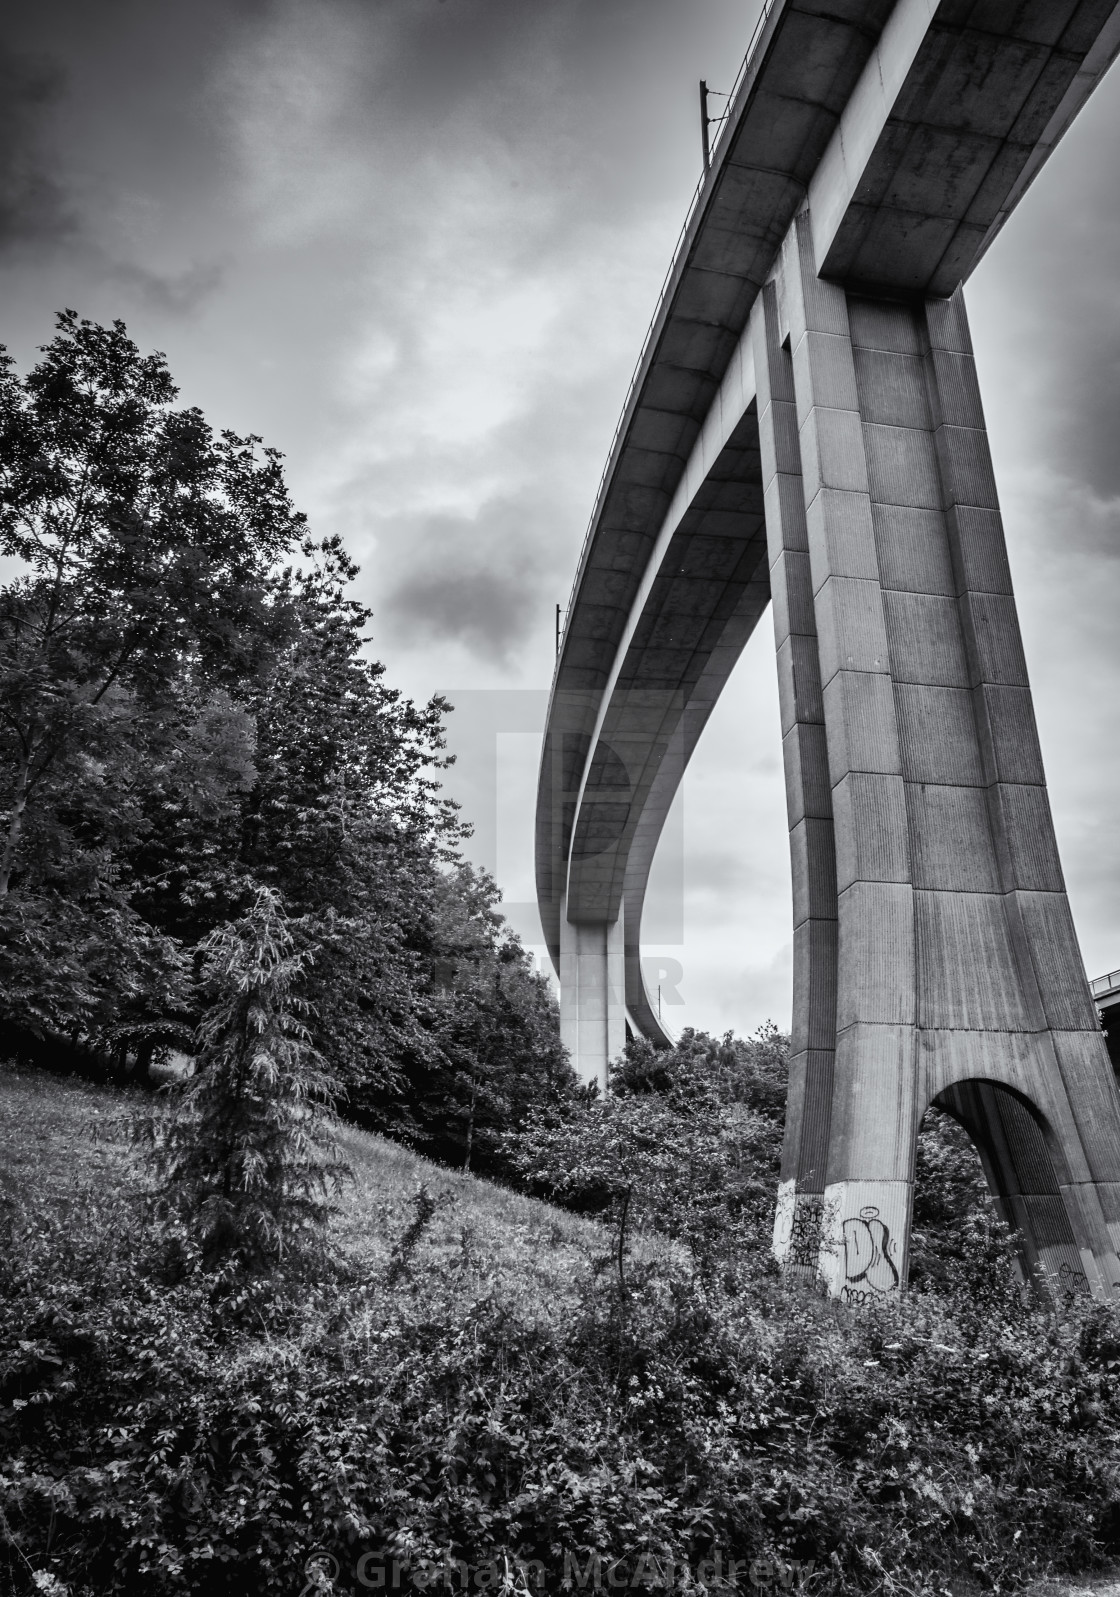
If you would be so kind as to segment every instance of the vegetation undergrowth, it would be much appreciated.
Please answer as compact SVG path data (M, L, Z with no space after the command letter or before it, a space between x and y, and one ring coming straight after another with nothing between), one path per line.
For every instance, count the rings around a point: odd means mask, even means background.
M698 1589L919 1592L1010 1589L1036 1574L1088 1566L1120 1543L1120 1318L1112 1307L1072 1302L1051 1313L989 1267L856 1315L782 1286L757 1245L733 1275L651 1231L634 1233L620 1287L613 1230L416 1160L410 1153L348 1129L343 1150L356 1175L334 1221L336 1249L320 1266L246 1276L233 1294L203 1271L169 1276L166 1252L141 1200L147 1184L117 1125L127 1095L10 1074L0 1076L0 1128L13 1158L36 1124L48 1125L4 1189L0 1281L0 1503L6 1574L11 1591L201 1593L335 1591L401 1589Z

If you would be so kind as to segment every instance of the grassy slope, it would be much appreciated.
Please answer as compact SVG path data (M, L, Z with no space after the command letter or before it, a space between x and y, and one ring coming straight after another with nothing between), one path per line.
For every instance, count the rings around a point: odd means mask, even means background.
M340 1245L374 1272L384 1268L395 1244L414 1216L416 1191L423 1182L440 1206L414 1257L428 1281L440 1280L442 1310L453 1315L467 1307L464 1297L505 1296L543 1316L565 1312L582 1271L603 1267L610 1239L601 1226L470 1176L439 1167L401 1146L350 1127L342 1127L339 1144L354 1174L342 1197L334 1224ZM17 1196L26 1204L63 1214L82 1204L84 1194L114 1184L124 1205L143 1190L144 1175L126 1137L129 1116L150 1106L150 1095L0 1065L0 1208ZM1074 1579L1048 1579L1028 1586L1021 1597L1120 1597L1120 1567L1116 1566ZM633 1251L639 1259L671 1246L657 1238L636 1237Z
M423 1182L439 1206L417 1249L417 1262L430 1269L469 1261L472 1268L453 1272L466 1290L502 1293L537 1304L544 1313L568 1300L579 1274L604 1260L610 1240L603 1226L466 1174L441 1168L402 1146L350 1126L342 1126L338 1143L353 1175L339 1198L334 1230L343 1247L372 1271L382 1268L415 1215L415 1195ZM143 1171L128 1143L127 1124L131 1113L151 1108L149 1094L0 1066L0 1203L16 1194L64 1210L81 1202L85 1189L113 1183L124 1200L143 1191ZM638 1238L632 1251L639 1260L670 1246L654 1238Z

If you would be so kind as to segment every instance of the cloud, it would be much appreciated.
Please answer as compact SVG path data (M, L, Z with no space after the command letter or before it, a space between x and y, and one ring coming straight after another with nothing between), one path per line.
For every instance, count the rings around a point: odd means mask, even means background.
M474 654L504 664L531 630L538 627L547 605L537 549L540 527L531 504L500 500L488 503L474 516L437 515L404 522L378 543L385 557L379 583L383 600L374 624L389 645L421 648L433 642L458 641Z
M107 280L121 285L135 293L152 308L176 317L193 315L205 301L216 293L226 273L223 265L214 261L193 264L179 271L163 274L136 263L102 257L102 272ZM89 249L95 257L100 253L91 242Z
M999 433L1006 417L1014 417L1019 437L1001 439L1006 455L1015 457L1015 469L1033 470L1040 457L1075 485L1105 500L1120 496L1120 464L1116 420L1120 407L1120 167L1114 155L1120 143L1120 83L1113 74L1101 85L1029 190L967 291L977 345L986 346L996 331L1000 348L987 351L980 371L985 393L999 396L988 422ZM1101 544L1096 551L1106 558L1115 554L1115 545Z
M42 137L44 117L63 92L64 78L58 66L46 58L0 52L0 251L7 252L22 249L40 249L45 245L57 246L71 240L78 229L70 197L54 171Z
M190 99L193 62L167 35L161 63L145 61L142 41L131 36L140 18L134 0L118 0L93 19L88 8L69 0L45 0L44 6L13 17L7 46L0 50L0 256L9 270L15 264L41 265L110 292L116 313L135 304L173 318L193 314L217 289L224 275L220 258L197 249L189 262L169 257L159 195L145 190L136 168L161 160L161 149L176 139L176 100ZM161 75L159 113L142 133L133 125L122 140L130 108ZM80 294L67 293L66 303L85 302Z

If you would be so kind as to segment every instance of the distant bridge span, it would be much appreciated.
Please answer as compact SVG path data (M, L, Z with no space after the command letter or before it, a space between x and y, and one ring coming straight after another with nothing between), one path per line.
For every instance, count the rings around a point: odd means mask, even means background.
M1056 850L961 287L1120 48L1119 0L769 0L740 74L709 172L697 192L610 451L567 614L546 726L537 812L537 888L546 940L560 973L562 1033L580 1074L601 1083L630 1026L655 1039L664 1035L640 975L639 938L646 882L665 815L705 722L758 619L773 598L794 883L794 1006L790 1101L774 1249L792 1268L821 1271L853 1302L904 1281L916 1126L933 1100L970 1129L1007 1215L1026 1234L1028 1261L1103 1293L1120 1288L1120 1105L1077 947Z

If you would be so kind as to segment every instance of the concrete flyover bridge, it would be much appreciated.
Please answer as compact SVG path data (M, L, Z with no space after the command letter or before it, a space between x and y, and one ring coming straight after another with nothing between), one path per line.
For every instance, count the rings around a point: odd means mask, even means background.
M538 893L547 940L560 974L563 1035L581 1075L601 1081L629 1026L656 1039L661 1033L637 960L644 889L663 818L708 715L767 602L773 603L794 885L794 1001L791 1082L774 1249L792 1271L824 1274L835 1294L857 1303L904 1282L916 1133L927 1105L940 1104L968 1128L1008 1219L1024 1232L1029 1263L1101 1295L1120 1289L1120 1103L1075 936L1058 859L961 286L1120 48L1119 0L769 0L733 94L721 137L692 207L617 430L576 576L548 712L537 812Z

